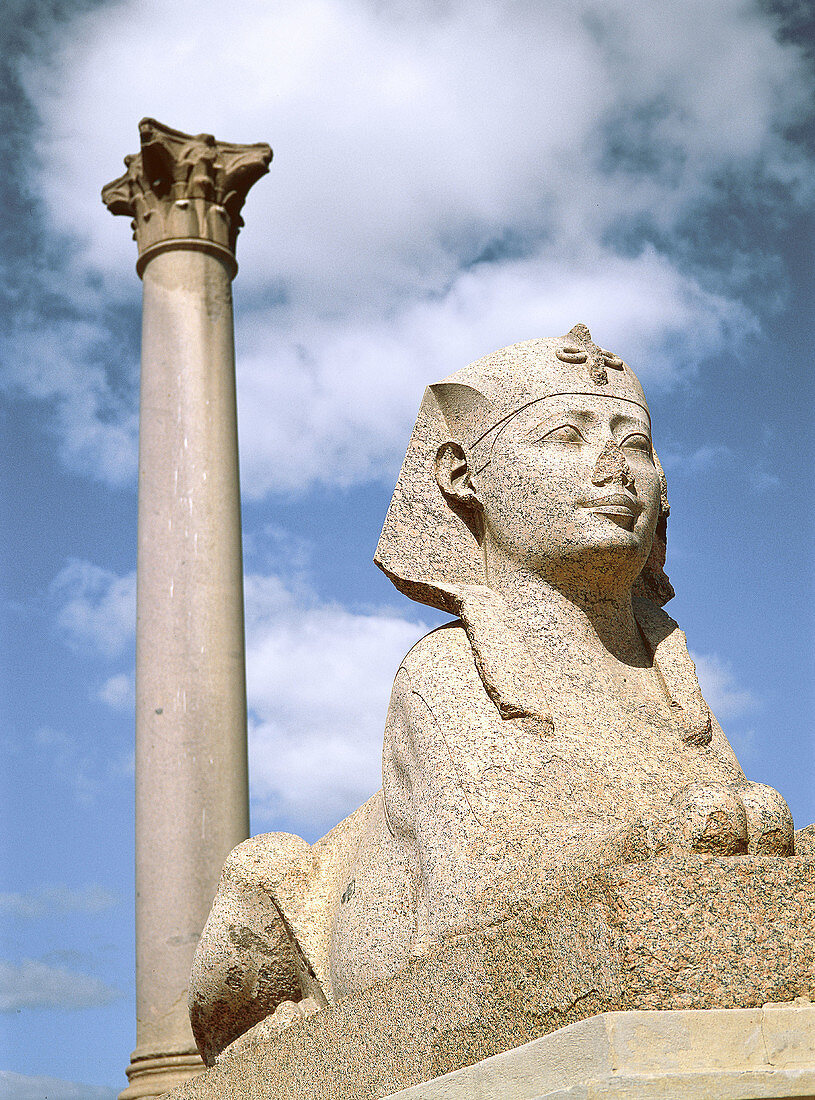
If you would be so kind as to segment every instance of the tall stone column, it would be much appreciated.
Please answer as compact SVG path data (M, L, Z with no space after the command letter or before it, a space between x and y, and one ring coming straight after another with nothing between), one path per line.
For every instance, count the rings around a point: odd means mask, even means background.
M112 213L130 215L138 248L137 270L143 281L143 312L139 464L136 685L136 941L137 1044L131 1058L124 1100L160 1096L202 1069L188 1019L187 990L192 957L215 893L219 872L228 851L249 835L242 562L231 281L237 271L235 245L247 191L268 169L272 151L266 144L232 145L205 135L190 136L145 118L140 124L141 152L125 158L127 173L104 188L101 197Z

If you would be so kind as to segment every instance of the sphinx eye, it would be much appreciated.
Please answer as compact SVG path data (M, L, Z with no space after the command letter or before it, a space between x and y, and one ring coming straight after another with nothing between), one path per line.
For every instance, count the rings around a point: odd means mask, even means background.
M629 449L637 450L651 457L652 453L652 447L650 439L644 433L632 433L626 437L621 441L620 446Z
M539 442L556 443L579 444L586 442L585 438L579 430L574 425L568 424L562 424L546 433L537 440Z

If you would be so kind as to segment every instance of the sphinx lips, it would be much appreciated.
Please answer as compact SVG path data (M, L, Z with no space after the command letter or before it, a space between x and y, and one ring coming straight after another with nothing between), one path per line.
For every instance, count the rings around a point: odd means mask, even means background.
M620 494L616 494L589 502L585 506L594 514L603 515L627 530L632 530L639 511L635 501L630 497Z

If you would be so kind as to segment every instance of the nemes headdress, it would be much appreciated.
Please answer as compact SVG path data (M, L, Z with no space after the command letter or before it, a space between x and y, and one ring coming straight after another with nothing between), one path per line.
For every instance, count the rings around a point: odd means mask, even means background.
M485 585L482 552L468 524L450 508L435 479L435 462L440 446L451 439L461 445L476 470L488 460L492 441L513 416L541 400L558 395L608 396L631 403L650 421L647 403L638 379L623 359L595 345L586 326L578 323L564 337L529 340L496 351L426 389L373 560L402 592L412 599L462 617L486 688L504 717L544 712L544 701L529 696L535 678L527 657L515 646L514 659L508 662L506 653L489 655L497 633L508 638L512 632L496 599ZM650 609L672 623L659 609L675 594L664 571L668 506L665 476L655 454L661 487L661 508L652 551L635 586L640 627L647 635ZM686 740L709 739L710 719L693 674L693 695L683 703L690 719ZM664 639L665 630L652 621L652 628L664 636L654 640L652 650ZM508 684L506 669L511 665L516 673Z
M426 390L373 560L402 592L412 599L458 614L456 591L463 585L484 585L483 562L480 548L466 523L449 507L435 480L435 457L442 444L450 439L461 444L477 469L488 459L490 447L500 429L517 413L540 400L557 395L602 395L632 403L650 420L642 385L621 358L594 345L586 325L578 324L564 337L532 340L506 347L473 363ZM662 487L661 514L652 552L638 582L638 592L663 605L674 593L663 571L668 504L664 473L655 457Z

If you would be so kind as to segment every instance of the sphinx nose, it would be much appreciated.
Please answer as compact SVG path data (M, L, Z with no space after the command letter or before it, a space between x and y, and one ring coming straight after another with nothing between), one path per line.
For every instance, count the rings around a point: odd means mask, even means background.
M630 491L634 491L634 479L621 448L612 440L608 440L598 458L591 476L591 480L594 485L600 487L610 483L618 483Z

